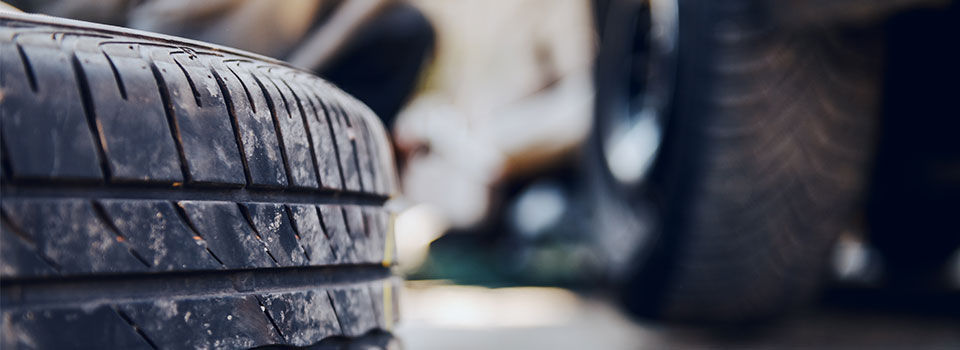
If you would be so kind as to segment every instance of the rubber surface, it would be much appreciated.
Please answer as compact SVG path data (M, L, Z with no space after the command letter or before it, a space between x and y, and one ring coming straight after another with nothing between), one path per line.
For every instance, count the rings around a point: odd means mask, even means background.
M312 74L264 57L202 43L118 28L32 15L0 14L0 105L2 128L2 224L0 234L3 348L244 348L275 345L311 346L327 339L338 344L390 329L396 318L396 279L389 273L394 257L389 214L383 205L397 187L387 136L375 115L358 101Z
M625 291L628 305L643 315L681 321L737 322L763 319L810 300L815 295L827 266L829 252L836 237L854 221L873 151L880 83L882 35L872 26L850 27L842 23L788 28L768 16L765 1L680 1L679 6L679 67L676 94L663 151L656 166L649 196L659 211L659 226Z

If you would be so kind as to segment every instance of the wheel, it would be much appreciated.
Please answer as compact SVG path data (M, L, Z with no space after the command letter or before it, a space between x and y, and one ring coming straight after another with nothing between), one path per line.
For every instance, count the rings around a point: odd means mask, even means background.
M244 348L275 345L315 345L372 344L376 349L394 345L384 339L396 318L396 278L390 274L394 253L386 200L397 188L386 132L369 108L321 79L278 61L236 50L172 37L44 16L4 13L0 14L0 132L2 136L2 221L0 259L2 330L0 342L4 348Z
M598 196L598 226L605 246L632 245L628 269L621 274L626 305L641 316L682 321L737 322L767 317L809 300L816 292L834 240L852 220L859 202L872 151L879 88L881 37L875 27L820 23L788 26L768 15L772 2L747 0L730 2L681 0L653 2L637 8L630 27L641 33L630 44L642 46L619 51L632 52L626 75L641 74L627 83L610 82L609 67L599 66L597 119L591 148L596 156L590 166ZM617 137L645 129L631 156L617 156L617 148L629 143ZM609 30L601 36L600 63L606 62L604 45L624 45ZM675 52L664 51L663 28L676 28ZM618 162L648 162L652 165L628 171ZM632 125L634 130L617 130L617 125ZM676 16L663 17L672 8ZM652 134L657 142L645 143ZM676 23L657 23L670 18ZM608 96L623 96L619 102Z

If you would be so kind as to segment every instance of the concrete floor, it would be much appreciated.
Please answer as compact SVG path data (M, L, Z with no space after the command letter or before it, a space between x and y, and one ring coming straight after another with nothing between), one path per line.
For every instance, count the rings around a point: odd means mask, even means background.
M643 349L764 348L869 349L960 349L960 319L924 314L830 307L818 307L756 330L734 330L719 334L709 334L701 330L632 321L603 297L585 297L563 289L538 287L496 288L451 285L438 282L409 282L401 298L403 320L395 331L405 348L413 350L438 349L499 349Z

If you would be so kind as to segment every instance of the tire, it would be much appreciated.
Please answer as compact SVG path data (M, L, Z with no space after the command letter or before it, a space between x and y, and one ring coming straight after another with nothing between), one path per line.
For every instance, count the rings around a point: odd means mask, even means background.
M810 300L815 294L835 239L852 219L859 204L872 152L879 89L881 40L877 30L822 23L789 27L772 20L765 1L679 1L678 6L679 39L676 86L662 148L648 183L638 192L620 195L618 208L630 208L643 216L647 207L654 207L655 228L636 253L633 272L624 277L624 299L629 309L644 317L691 322L745 322L769 317ZM620 193L607 173L607 193ZM601 222L600 227L620 224Z
M370 109L320 78L275 60L219 46L126 29L34 15L2 13L0 17L0 78L2 122L2 221L0 267L2 299L2 348L80 348L245 348L276 345L383 348L396 346L387 333L397 318L396 290L399 282L389 271L395 257L386 200L397 188L386 132Z

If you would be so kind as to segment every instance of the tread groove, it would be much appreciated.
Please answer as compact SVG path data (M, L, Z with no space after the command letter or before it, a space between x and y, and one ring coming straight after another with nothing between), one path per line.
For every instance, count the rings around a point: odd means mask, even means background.
M221 260L208 246L204 248L213 259L222 266L224 267L226 266L222 260Z
M303 124L310 152L310 157L317 180L318 186L323 187L322 175L319 169L316 152L309 125L307 114L299 97L296 92L286 81L282 81L291 92L299 110Z
M211 257L223 268L226 266L220 258L210 249L203 236L191 220L182 205L178 202L172 203L176 213L180 219L189 229L194 234L193 239L200 242L200 243Z
M326 294L329 301L338 325L342 333L346 328L345 328L338 311L337 305L332 296L331 293L327 292Z
M365 189L363 178L364 177L359 175L363 168L360 165L359 155L357 149L357 130L355 130L347 114L341 105L338 104L333 107L337 109L339 118L342 118L346 126L349 139L349 144L351 148L351 152L355 169L358 174L357 181L359 185L360 191L364 191Z
M295 235L295 238L299 247L301 248L301 251L305 257L308 263L312 260L311 259L302 243L301 239L301 235L294 216L292 213L292 211L288 205L283 205L284 212L288 219L291 224L291 228Z
M252 113L256 115L257 107L255 103L251 93L250 93L249 89L240 77L230 66L225 67L232 73L237 80L239 84L243 89Z
M182 142L181 132L175 114L173 105L170 96L169 89L162 75L160 68L152 61L149 62L150 68L158 87L162 103L164 107L164 112L166 116L179 159L180 167L185 184L191 182L192 178Z
M95 108L87 76L81 65L79 58L75 54L71 56L71 64L77 81L81 99L82 109L90 131L94 136L94 143L99 159L99 165L104 177L104 182L110 182L112 174L109 164L109 160L107 154L105 134L103 133L102 126L97 120Z
M32 247L36 247L36 241L17 226L13 222L9 217L5 210L0 210L0 218L12 231L12 233L19 237L23 241Z
M221 188L186 185L165 186L161 184L149 185L130 185L118 184L107 186L100 184L73 183L21 182L13 186L6 183L0 185L4 198L80 198L103 199L150 199L173 200L209 200L241 202L307 204L350 204L380 206L388 199L384 196L366 193L346 192L318 189L298 189L274 190L258 188Z
M292 119L293 119L292 113L290 107L290 103L287 99L283 92L280 88L273 80L274 79L267 79L270 83L276 90L282 101L283 101L284 107L287 113L287 118Z
M362 168L360 164L359 155L357 149L357 143L355 139L351 139L350 142L352 150L353 158L357 171L360 172ZM359 186L361 191L365 191L366 187L364 183L363 176L358 176L358 180Z
M282 340L288 341L286 337L281 330L277 324L275 320L270 314L263 302L262 297L257 294L255 297L261 310L273 327L274 329Z
M123 311L115 307L112 307L113 311L126 323L133 328L136 333L153 349L158 350L159 348L145 333L140 327L136 325L132 318Z
M354 232L349 222L350 220L346 219L349 217L345 207L340 205L339 210L340 210L344 225L346 231L351 238L353 238L352 233Z
M369 138L372 137L368 126L364 126L365 132L362 133L368 146L365 148L367 155L367 162L370 169L377 169L380 161L376 155L375 150L375 142ZM389 192L386 187L387 187L383 182L383 178L386 174L373 175L371 187L371 192L375 191L381 193Z
M325 238L329 242L328 246L332 255L335 260L342 258L337 255L336 250L333 245L335 244L330 236L330 231L328 230L324 220L323 215L321 211L318 206L314 205L313 207L316 212L320 226Z
M295 184L290 167L285 143L278 118L275 104L269 92L258 76L250 71L250 75L259 86L266 101L272 118L282 160L287 181L288 184Z
M0 175L5 182L13 178L13 170L11 164L9 152L7 147L6 142L1 136L0 138L0 166L2 173Z
M266 242L264 241L260 232L256 225L254 223L247 208L240 203L236 203L236 204L248 225L254 233L258 241L262 244L265 251L269 257L277 266L281 266L278 261L270 251L268 246Z
M59 274L62 269L60 265L48 257L38 248L36 241L21 228L12 221L5 210L0 210L0 220L5 223L12 233L25 242L33 249L35 254L55 271Z
M190 75L188 71L180 62L180 61L175 58L173 58L174 63L178 66L183 73L190 88L194 98L196 105L201 108L203 107L200 94L196 87L195 83Z
M123 100L128 100L127 92L119 71L110 55L105 52L102 52L108 63L112 72L118 88L120 95Z
M240 159L242 163L245 178L247 187L253 183L251 172L249 168L246 151L244 147L241 135L241 130L234 103L228 89L219 73L215 69L211 68L210 71L215 79L224 99L231 122L237 147L240 154ZM237 77L239 83L242 85L242 81ZM245 86L243 90L247 90ZM249 94L247 91L248 97L249 99ZM252 98L251 100L251 107L252 105Z
M153 266L129 244L128 239L113 222L109 217L109 216L105 209L99 201L91 201L92 208L98 220L102 222L108 229L110 231L116 235L118 242L126 246L128 252L144 265L145 267L150 268Z
M25 72L27 80L32 92L37 93L38 89L37 81L34 70L21 44L15 40L14 40L17 51Z
M392 278L390 270L378 264L355 264L347 265L276 267L249 269L212 270L140 273L132 274L95 275L55 278L25 279L6 279L0 288L5 304L4 309L22 309L45 305L88 305L92 302L107 303L146 300L152 300L158 296L174 299L187 299L207 296L214 297L280 293L306 289L344 289Z
M331 117L331 109L321 100L323 99L317 99L320 104L320 106L324 112L324 116L327 121L327 127L331 138L334 151L335 158L337 162L338 166L338 173L339 171L342 186L345 188L347 183L343 170L339 147L337 140L336 132L334 131L332 122Z

